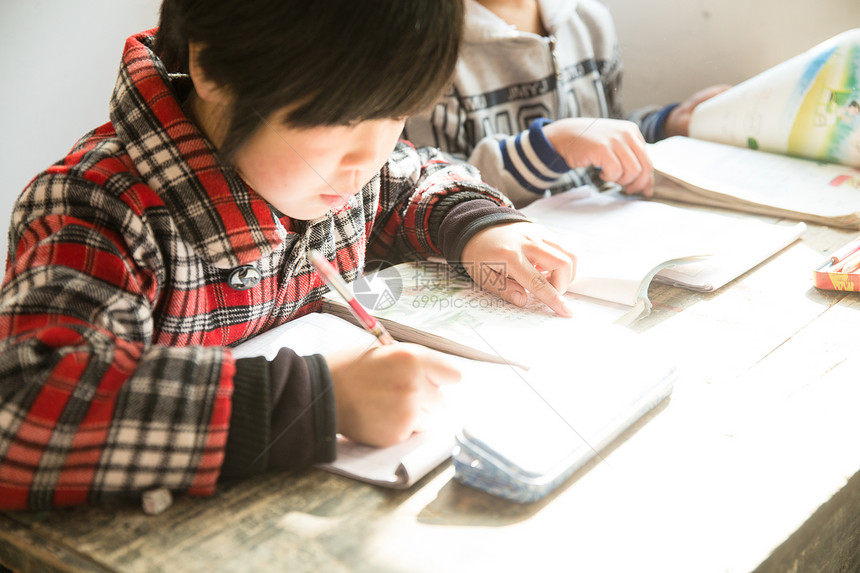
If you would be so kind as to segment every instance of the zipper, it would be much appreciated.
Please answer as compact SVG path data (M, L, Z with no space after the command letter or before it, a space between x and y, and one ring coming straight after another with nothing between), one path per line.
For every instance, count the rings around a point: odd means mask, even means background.
M555 90L557 107L555 121L564 117L565 110L563 108L564 99L561 90L561 69L558 60L556 49L557 41L555 35L549 35L548 40L548 45L553 74L556 82Z

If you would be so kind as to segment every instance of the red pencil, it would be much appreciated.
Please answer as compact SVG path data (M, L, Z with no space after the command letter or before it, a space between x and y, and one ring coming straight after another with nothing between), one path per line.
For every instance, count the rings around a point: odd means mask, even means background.
M384 326L363 307L355 297L341 276L326 258L318 250L310 250L309 255L310 261L323 278L330 288L336 292L343 298L351 312L358 321L360 325L377 338L381 344L391 344L396 342Z
M848 269L854 269L857 263L860 262L860 251L851 254L844 258L839 262L831 267L830 272L851 272L853 271Z
M833 265L835 265L845 260L850 255L860 250L860 239L857 239L848 243L836 251L830 256L830 260Z

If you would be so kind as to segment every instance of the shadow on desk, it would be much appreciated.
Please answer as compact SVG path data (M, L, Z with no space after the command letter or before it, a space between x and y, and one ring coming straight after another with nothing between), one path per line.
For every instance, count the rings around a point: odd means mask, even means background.
M578 470L567 480L543 499L532 503L522 504L500 498L464 485L452 479L439 490L437 497L418 514L418 521L422 524L447 526L451 525L484 527L489 526L502 527L525 520L536 514L598 464L605 463L608 456L667 407L671 399L671 394L642 417Z

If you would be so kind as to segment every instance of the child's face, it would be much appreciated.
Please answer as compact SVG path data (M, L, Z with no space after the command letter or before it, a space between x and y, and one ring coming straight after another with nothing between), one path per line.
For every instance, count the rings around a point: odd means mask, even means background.
M277 120L277 115L267 121L236 153L234 165L243 178L255 191L283 214L298 220L310 220L341 207L363 187L381 168L393 150L404 127L404 121L391 119L366 121L349 126L320 127L300 129L290 127Z

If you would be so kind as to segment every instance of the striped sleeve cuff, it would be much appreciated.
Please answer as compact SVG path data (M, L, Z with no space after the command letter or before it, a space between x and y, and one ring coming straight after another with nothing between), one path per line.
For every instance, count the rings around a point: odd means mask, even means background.
M559 178L570 170L563 158L553 147L543 132L542 127L551 121L545 118L539 118L531 123L528 129L515 136L506 138L499 142L500 149L505 169L511 174L520 186L531 192L541 194Z
M647 143L655 143L662 140L666 137L664 129L665 123L668 116L679 104L675 103L666 106L657 112L651 113L645 116L641 123L640 128Z

